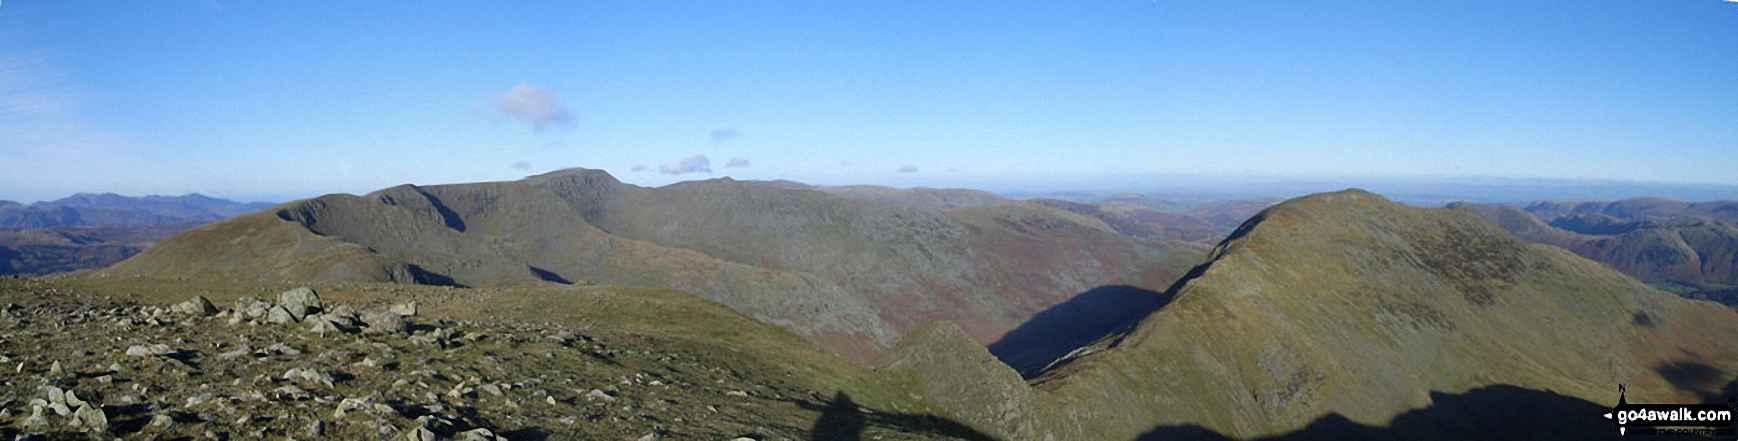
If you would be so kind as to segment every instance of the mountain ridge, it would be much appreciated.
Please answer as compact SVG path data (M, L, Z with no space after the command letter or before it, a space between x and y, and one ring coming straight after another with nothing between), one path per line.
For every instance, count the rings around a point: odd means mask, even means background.
M1036 312L1098 286L1123 284L1157 288L1169 284L1205 250L1200 245L1137 239L1120 234L1094 219L1022 202L943 210L885 202L851 199L822 192L717 178L648 189L623 183L601 170L569 169L506 182L392 187L360 196L331 195L283 204L272 209L193 229L103 273L262 280L369 281L477 285L535 281L660 286L692 292L762 320L787 326L845 356L867 364L893 345L900 330L938 319L957 320L976 341L988 343Z

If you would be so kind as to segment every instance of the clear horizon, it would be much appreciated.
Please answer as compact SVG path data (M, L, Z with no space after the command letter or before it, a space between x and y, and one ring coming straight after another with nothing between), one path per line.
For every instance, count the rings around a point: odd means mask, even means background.
M89 191L134 195L199 193L228 199L281 201L330 193L363 193L403 183L425 185L513 179L567 167L601 168L629 183L651 186L718 177L815 183L977 188L1005 193L1048 184L1050 191L1140 191L1242 181L1365 184L1482 179L1627 183L1639 191L1694 186L1715 199L1738 199L1738 125L1727 121L1738 101L1738 4L1716 0L1362 4L1117 2L1009 5L988 2L835 4L771 2L469 4L442 2L419 8L374 3L210 1L112 3L16 1L0 3L0 164L0 199L30 203Z

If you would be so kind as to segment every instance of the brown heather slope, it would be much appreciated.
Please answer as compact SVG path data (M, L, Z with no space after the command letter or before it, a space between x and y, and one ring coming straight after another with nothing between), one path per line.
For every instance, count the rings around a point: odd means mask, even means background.
M1246 223L1169 292L1175 299L1130 329L1075 351L1072 358L1047 370L1030 392L1005 380L1018 376L1004 365L928 359L920 353L968 350L947 332L914 333L883 365L892 370L907 369L923 378L933 397L988 397L1025 400L1010 404L981 399L937 399L967 422L998 436L1020 439L1127 439L1139 437L1324 437L1473 439L1518 435L1530 416L1487 422L1488 409L1526 408L1516 413L1562 417L1577 433L1527 433L1529 437L1617 436L1611 425L1589 410L1614 405L1617 385L1626 383L1630 402L1701 402L1731 392L1738 369L1738 314L1712 303L1682 299L1554 247L1528 244L1469 212L1407 207L1357 189L1298 198L1272 207Z
M1556 205L1536 203L1528 207L1547 207L1542 212L1556 217L1549 223L1532 213L1518 208L1468 203L1449 204L1449 208L1469 211L1497 223L1524 240L1561 247L1589 259L1607 264L1620 271L1650 283L1669 282L1700 286L1711 282L1722 284L1738 284L1738 224L1711 219L1712 214L1725 213L1708 209L1671 212L1654 205L1638 208L1639 201L1660 201L1656 200L1627 200L1610 203L1581 203L1598 207L1617 207L1608 211L1629 217L1617 217L1588 209L1583 212L1555 209ZM1698 207L1702 204L1679 203L1673 206Z
M0 275L42 275L105 267L130 257L159 242L196 226L197 221L159 225L108 227L54 227L19 230L0 230Z
M958 322L979 343L989 343L1038 312L1098 286L1126 284L1155 290L1169 285L1206 251L1202 246L1183 243L1142 240L1117 233L1097 220L1026 203L943 210L845 198L821 192L722 179L648 188L624 184L602 171L573 169L507 182L390 188L363 196L333 195L297 202L192 230L103 272L109 275L300 281L385 281L476 286L529 281L666 287L694 293L766 322L782 325L853 361L867 362L884 353L906 328L937 319Z

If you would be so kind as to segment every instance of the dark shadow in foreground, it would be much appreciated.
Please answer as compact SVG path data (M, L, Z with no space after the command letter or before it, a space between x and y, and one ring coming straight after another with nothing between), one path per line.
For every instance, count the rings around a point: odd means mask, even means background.
M893 429L905 433L918 433L970 440L992 440L996 439L970 427L945 418L924 414L912 414L873 410L857 406L846 393L840 392L824 405L799 401L798 406L822 412L811 430L811 441L857 441L862 439L863 431L871 425Z
M989 346L988 351L1028 379L1036 377L1046 365L1066 355L1075 349L1092 343L1117 331L1135 323L1168 304L1172 299L1171 295L1126 285L1097 287L1079 294L1064 302L1039 313Z
M1619 434L1617 425L1603 416L1612 410L1612 405L1595 403L1550 392L1505 385L1494 385L1471 390L1463 394L1431 393L1432 405L1397 415L1388 427L1371 426L1352 421L1338 414L1326 415L1295 432L1259 439L1278 441L1311 440L1480 440L1503 439L1548 440L1632 440ZM1227 440L1234 439L1200 426L1159 426L1139 436L1139 440ZM1616 401L1617 392L1614 385L1612 401ZM1672 437L1676 439L1696 439L1688 437Z

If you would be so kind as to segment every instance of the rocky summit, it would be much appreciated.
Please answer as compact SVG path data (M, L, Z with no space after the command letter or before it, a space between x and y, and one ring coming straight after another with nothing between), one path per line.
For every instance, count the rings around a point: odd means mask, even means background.
M552 321L473 320L400 315L418 308L407 303L363 300L361 304L337 303L304 286L289 290L269 301L258 298L259 286L215 295L231 300L214 303L201 294L170 306L132 299L161 299L176 291L210 287L176 282L157 282L158 291L139 295L140 282L100 284L5 278L0 283L0 435L20 439L83 439L94 436L134 439L400 439L407 440L592 439L808 439L816 433L844 433L901 438L956 438L970 429L942 424L943 419L881 411L725 361L715 355L689 353L644 335L607 330L597 334ZM359 298L351 286L345 297Z

